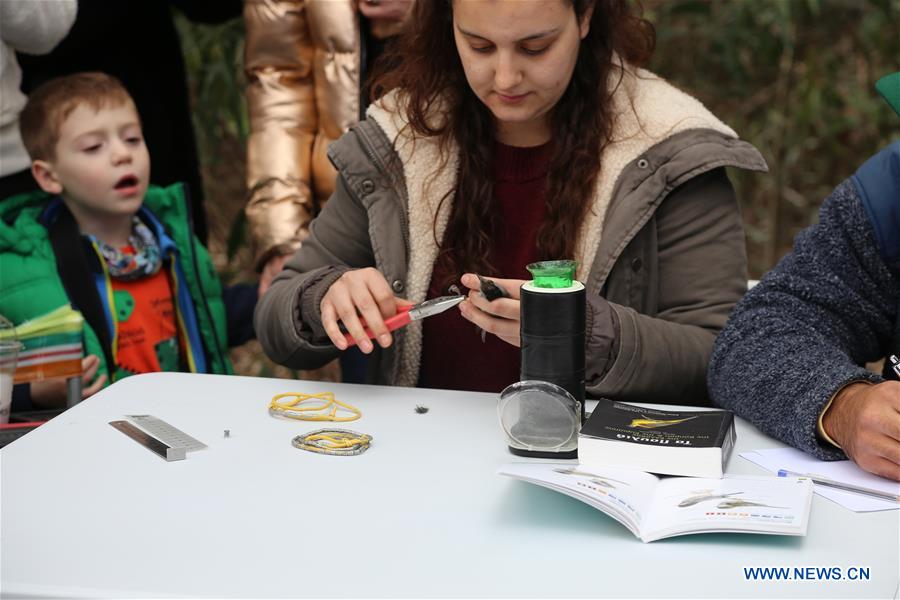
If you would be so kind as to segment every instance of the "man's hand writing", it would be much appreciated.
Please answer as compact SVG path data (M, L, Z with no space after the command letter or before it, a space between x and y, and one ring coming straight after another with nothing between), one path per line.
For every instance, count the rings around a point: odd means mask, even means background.
M841 446L847 455L863 469L878 475L900 481L900 381L886 381L876 385L861 383L848 385L838 393L824 417L822 424L825 432Z

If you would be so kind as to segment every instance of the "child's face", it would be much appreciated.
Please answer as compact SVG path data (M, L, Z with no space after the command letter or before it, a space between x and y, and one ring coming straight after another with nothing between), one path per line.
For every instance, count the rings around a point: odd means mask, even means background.
M37 179L46 192L62 194L74 213L95 218L122 217L134 215L141 206L149 181L150 161L135 106L129 101L119 105L107 105L96 111L85 105L77 106L61 125L54 159L43 164L47 171L44 181Z

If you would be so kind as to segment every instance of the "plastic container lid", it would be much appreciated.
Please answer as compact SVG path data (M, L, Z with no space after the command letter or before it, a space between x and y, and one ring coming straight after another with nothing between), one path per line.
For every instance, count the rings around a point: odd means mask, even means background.
M511 446L525 450L538 451L563 451L575 449L577 445L577 436L581 423L581 407L579 402L562 387L549 382L533 380L519 382L509 386L501 392L498 407L499 420Z
M528 264L526 268L532 274L534 286L540 288L567 288L572 286L573 280L575 275L577 264L575 260L555 260L553 261L545 261Z

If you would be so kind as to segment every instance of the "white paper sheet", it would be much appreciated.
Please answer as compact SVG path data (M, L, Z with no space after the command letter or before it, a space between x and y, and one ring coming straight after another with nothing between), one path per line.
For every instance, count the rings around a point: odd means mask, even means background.
M900 483L886 479L864 471L851 461L821 461L801 451L791 448L778 448L752 451L741 453L741 457L777 474L782 469L811 475L815 474L836 481L870 488L894 494L900 494ZM820 485L814 485L814 492L855 512L867 512L900 509L900 503L874 498L861 494L839 490Z

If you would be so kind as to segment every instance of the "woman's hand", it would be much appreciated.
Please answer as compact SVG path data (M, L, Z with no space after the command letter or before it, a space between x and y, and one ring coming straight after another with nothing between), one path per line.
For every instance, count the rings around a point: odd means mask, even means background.
M355 340L361 351L368 354L374 349L372 342L365 332L359 317L365 319L366 325L373 333L380 346L386 349L392 342L392 337L384 322L385 319L396 314L399 306L407 305L407 301L395 297L390 286L382 274L373 267L348 271L332 284L321 301L320 309L323 326L330 339L338 349L343 350L349 347L345 335L339 328L339 320Z
M469 320L484 330L517 347L520 347L520 321L521 317L520 288L526 280L489 278L509 294L509 298L498 298L490 302L480 293L481 285L477 276L468 272L461 279L462 284L469 288L468 298L459 305L462 315Z
M360 12L366 17L371 20L376 21L382 20L387 21L403 21L409 12L414 0L358 0L358 7Z

